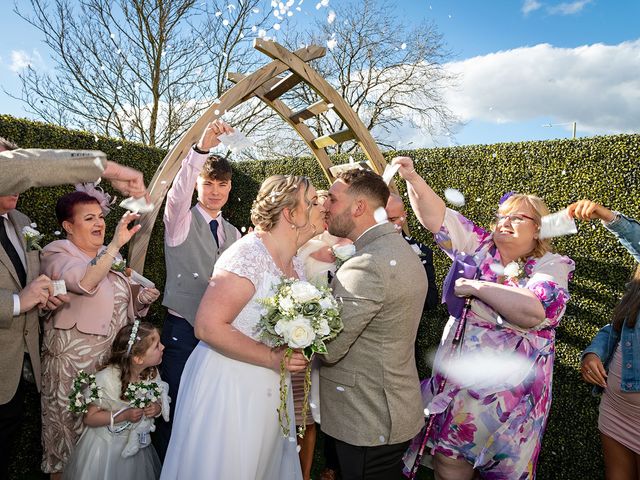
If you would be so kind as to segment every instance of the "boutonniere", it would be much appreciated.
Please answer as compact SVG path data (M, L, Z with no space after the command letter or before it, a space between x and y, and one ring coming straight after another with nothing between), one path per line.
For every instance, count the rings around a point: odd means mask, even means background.
M111 270L116 272L123 273L124 275L126 268L126 259L120 258L114 258L113 262L112 263Z
M349 244L339 245L335 245L331 247L332 252L336 259L336 270L340 268L345 261L352 257L356 252L356 247L351 243Z
M504 276L508 279L516 282L521 279L525 272L524 265L523 261L512 261L504 267Z
M25 226L22 230L22 234L25 240L27 246L27 250L43 250L39 244L39 243L45 236L35 229L37 225L34 223L29 226Z

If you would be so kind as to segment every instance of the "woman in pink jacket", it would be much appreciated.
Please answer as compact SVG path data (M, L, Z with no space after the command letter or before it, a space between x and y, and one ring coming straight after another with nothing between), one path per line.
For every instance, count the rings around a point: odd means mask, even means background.
M124 262L119 251L141 227L127 228L139 215L127 212L123 215L108 246L104 247L105 227L102 193L90 188L91 195L82 191L76 191L62 196L56 204L56 215L68 239L54 241L45 247L42 252L41 271L54 279L63 279L71 301L56 311L45 323L42 352L42 424L43 454L42 469L54 479L60 477L71 452L82 431L82 416L68 411L68 396L78 370L92 373L110 349L114 336L122 326L133 321L134 317L146 315L149 304L158 299L159 293L155 288L141 288L124 274Z

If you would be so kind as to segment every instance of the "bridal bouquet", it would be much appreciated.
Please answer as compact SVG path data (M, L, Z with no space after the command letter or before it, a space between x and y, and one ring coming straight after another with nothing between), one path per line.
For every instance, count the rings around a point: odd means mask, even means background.
M74 413L78 413L85 414L88 410L88 405L95 402L103 396L102 389L96 383L96 379L94 374L89 374L80 369L74 379L72 389L68 397L69 401L68 410Z
M259 300L266 308L256 328L262 338L275 347L287 346L285 358L290 357L294 349L301 349L306 358L310 360L314 353L327 353L325 342L336 337L343 327L338 304L327 287L318 288L308 282L289 278L282 280L276 289L275 295ZM286 404L288 388L285 382L285 365L283 357L280 373L280 405L278 412L281 427L284 435L289 436L289 420ZM305 371L303 417L305 421L308 411L308 397L311 384L310 363ZM306 422L303 421L298 435L303 436Z

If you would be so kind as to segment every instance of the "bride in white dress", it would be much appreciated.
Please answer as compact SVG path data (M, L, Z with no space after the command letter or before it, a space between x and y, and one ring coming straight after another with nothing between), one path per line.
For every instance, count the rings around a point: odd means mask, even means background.
M302 475L296 446L293 405L289 388L290 437L283 437L278 420L280 364L285 348L273 348L260 341L255 329L263 307L257 300L273 295L282 276L303 278L302 265L294 256L298 248L320 230L324 217L324 210L318 205L315 189L306 177L276 175L264 181L251 210L251 219L257 229L233 244L217 261L210 284L200 304L195 323L195 334L201 341L188 359L182 376L171 438L160 479L263 480L302 480ZM303 371L307 363L301 353L295 353L285 364L289 372Z

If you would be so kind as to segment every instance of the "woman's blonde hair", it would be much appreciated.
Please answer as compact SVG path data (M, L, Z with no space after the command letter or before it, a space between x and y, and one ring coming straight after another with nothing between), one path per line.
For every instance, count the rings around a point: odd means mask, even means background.
M311 184L308 177L288 175L273 175L265 180L262 184L257 196L252 205L251 212L251 219L254 225L265 231L269 231L277 224L280 219L282 211L286 208L293 211L298 205L299 197L299 191L304 190L304 200L307 205L307 221L309 216L309 212L312 205L311 200L306 196ZM296 227L302 227L300 224Z
M542 217L550 213L548 208L542 199L538 196L525 194L513 194L502 203L498 209L498 213L503 214L519 210L524 206L529 208L532 213L534 221L540 230ZM546 253L554 251L549 239L544 239L536 238L536 245L532 251L526 255L536 258L543 257ZM496 224L491 227L495 229Z

